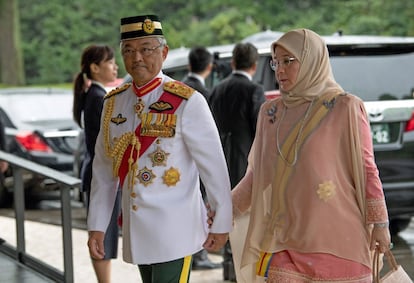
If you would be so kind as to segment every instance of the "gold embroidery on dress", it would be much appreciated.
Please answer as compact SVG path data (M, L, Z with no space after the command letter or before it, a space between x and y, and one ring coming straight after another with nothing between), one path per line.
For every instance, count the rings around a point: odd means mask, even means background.
M318 187L317 193L320 199L324 200L326 202L335 195L336 191L336 187L334 183L331 181L326 181L321 184L320 183Z

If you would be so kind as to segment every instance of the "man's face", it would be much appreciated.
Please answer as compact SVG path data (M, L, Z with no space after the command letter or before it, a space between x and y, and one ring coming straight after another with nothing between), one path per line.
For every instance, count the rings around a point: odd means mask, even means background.
M124 40L121 45L121 51L126 70L132 77L137 86L141 86L152 80L160 71L164 60L165 60L168 53L168 46L161 45L158 38L154 37L141 38L128 40Z

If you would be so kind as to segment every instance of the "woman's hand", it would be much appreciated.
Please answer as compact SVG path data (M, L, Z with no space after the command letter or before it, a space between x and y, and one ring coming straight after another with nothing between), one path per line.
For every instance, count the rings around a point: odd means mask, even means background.
M387 226L384 227L378 226L374 224L374 227L372 231L371 241L370 245L370 249L373 250L377 248L380 253L384 253L390 249L391 247L391 238L389 230Z

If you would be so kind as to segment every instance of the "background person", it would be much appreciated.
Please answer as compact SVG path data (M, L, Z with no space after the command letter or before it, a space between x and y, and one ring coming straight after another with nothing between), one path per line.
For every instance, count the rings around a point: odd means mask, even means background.
M211 53L205 47L201 46L194 46L190 51L188 57L189 62L188 69L189 67L189 72L183 80L183 84L184 83L201 93L207 100L210 95L210 91L205 85L205 80L210 74L212 70L213 64L213 57ZM208 252L204 249L193 255L193 259L192 270L200 270L220 268L223 265L220 263L215 263L211 261L208 257ZM200 189L203 195L203 199L207 202L205 190L204 185L200 181Z
M82 181L81 190L86 196L87 207L89 203L90 190L92 174L92 163L95 152L94 148L100 125L100 119L102 111L103 101L106 91L104 86L117 78L118 71L118 67L115 61L113 49L106 45L90 45L84 49L81 58L81 70L77 75L74 82L74 90L73 113L74 119L82 129L84 127L85 143L86 149L84 152L83 161L80 175ZM93 266L99 282L111 282L111 270L110 259L117 258L119 230L117 220L120 209L120 201L117 200L115 206L111 208L112 214L111 220L105 235L105 242L104 240L106 255L101 259L92 259ZM118 195L117 199L121 199Z
M210 107L218 127L227 162L230 178L232 188L236 186L245 173L247 166L247 158L255 135L257 118L260 107L265 100L263 87L251 81L256 71L259 55L256 47L250 43L237 43L233 50L231 63L233 71L230 76L214 87L210 99ZM230 245L229 241L225 247L224 251L223 274L224 280L236 281L236 277Z
M118 185L122 188L122 221L123 257L126 262L138 264L143 283L188 282L192 255L204 248L209 251L218 250L224 245L232 228L232 210L230 184L224 156L217 129L205 98L199 93L182 83L164 75L161 69L169 51L158 16L153 15L121 18L121 51L126 70L134 81L109 93L105 99L101 127L96 143L88 224L89 237L88 245L92 258L101 259L104 255L103 238L110 219L110 210L114 204ZM199 187L199 176L204 183L209 204L216 216L211 228L207 224L207 211Z
M250 221L242 258L242 273L247 282L254 282L256 273L259 278L268 277L267 282L343 282L351 279L355 282L371 282L371 254L375 248L384 253L390 246L387 209L377 167L375 163L369 123L362 100L344 91L333 77L326 44L320 36L308 29L297 29L286 33L271 46L272 56L271 66L275 69L275 75L280 87L281 97L267 102L262 106L259 114L256 135L249 157L249 166L244 177L232 192L235 217L250 208Z
M206 78L210 75L213 68L213 55L208 51L206 47L200 46L194 46L190 51L188 58L189 62L188 69L189 67L189 72L183 80L184 83L193 88L199 92L208 100L210 94L210 90L206 86L205 82Z

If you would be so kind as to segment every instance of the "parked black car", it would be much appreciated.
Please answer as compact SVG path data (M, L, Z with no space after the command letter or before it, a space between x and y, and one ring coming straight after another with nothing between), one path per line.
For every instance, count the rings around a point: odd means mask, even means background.
M79 130L72 117L72 107L73 95L71 90L52 88L9 88L0 90L0 118L5 125L6 141L6 150L10 153L64 173L73 174L74 152ZM52 194L58 187L54 181L40 176L35 176L27 172L24 176L24 181L26 192L30 196L30 200L34 201L47 198L57 194ZM0 186L0 206L9 205L14 182L11 167L6 173L4 182Z
M379 169L388 208L391 232L395 234L405 229L414 215L414 101L413 97L414 89L414 37L354 36L339 33L324 37L329 50L334 76L345 90L361 97L364 101L370 119L376 161ZM253 79L264 86L268 99L278 95L278 86L273 73L269 66L271 43L279 38L284 33L272 31L266 31L248 37L242 41L252 43L258 48L260 55L257 71ZM234 45L221 45L207 48L215 55L215 69L207 81L211 88L230 72L230 63L231 53ZM182 79L187 72L189 48L181 48L171 50L163 66L164 72L178 80Z

